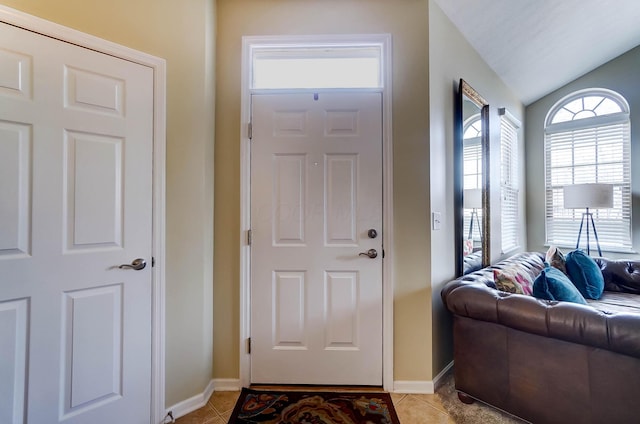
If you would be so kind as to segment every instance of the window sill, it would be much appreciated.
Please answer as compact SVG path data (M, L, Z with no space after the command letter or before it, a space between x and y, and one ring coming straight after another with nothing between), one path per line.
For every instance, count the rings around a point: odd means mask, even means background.
M638 254L638 250L630 249L618 248L620 249L612 248L605 248L601 247L602 252L625 254ZM564 249L574 250L576 249L575 245L552 244L546 243L542 246L548 248L552 245ZM589 250L597 252L597 246L591 246ZM580 247L581 250L586 250L586 247Z

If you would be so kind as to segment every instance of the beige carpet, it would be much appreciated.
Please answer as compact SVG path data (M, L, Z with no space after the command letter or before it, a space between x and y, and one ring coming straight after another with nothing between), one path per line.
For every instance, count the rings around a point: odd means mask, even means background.
M513 423L521 424L527 422L477 401L470 405L462 403L458 398L454 385L453 371L450 371L445 377L441 385L436 391L436 395L452 420L458 424L509 424Z

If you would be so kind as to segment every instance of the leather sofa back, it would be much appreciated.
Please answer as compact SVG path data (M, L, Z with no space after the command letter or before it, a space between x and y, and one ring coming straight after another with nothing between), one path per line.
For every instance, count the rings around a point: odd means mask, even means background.
M613 260L602 258L595 258L602 271L605 282L605 290L615 292L625 292L629 293L640 294L640 261L630 261L625 259Z
M543 300L528 296L508 293L497 290L493 281L493 269L505 267L515 262L538 267L543 259L543 254L537 253L525 252L478 271L461 277L446 284L441 293L442 299L449 311L456 315L498 324L529 333L608 350L638 358L640 357L640 314L609 314L598 310L590 306L573 303ZM600 257L597 261L603 270L605 281L605 290L628 291L640 293L640 263L621 260L607 260Z

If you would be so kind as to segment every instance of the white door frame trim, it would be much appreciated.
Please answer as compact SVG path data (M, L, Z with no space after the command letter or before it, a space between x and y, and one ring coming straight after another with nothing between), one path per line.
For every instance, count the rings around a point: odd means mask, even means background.
M162 59L43 19L0 4L0 21L46 36L146 66L153 69L154 85L153 160L153 235L152 254L156 264L152 269L152 363L151 396L151 423L161 423L165 415L165 172L166 150L166 61Z
M245 387L250 384L250 355L248 351L248 340L251 334L250 315L251 298L250 287L251 279L250 248L246 237L251 224L250 183L250 154L249 125L251 114L251 59L255 50L271 46L330 45L381 45L384 77L382 90L383 160L383 246L384 250L383 271L383 388L388 391L393 391L393 296L394 290L393 245L393 166L392 121L392 57L391 50L392 42L390 34L354 34L352 35L305 35L283 36L243 36L242 41L241 102L240 203L240 304L239 347L240 357L239 363L240 383Z

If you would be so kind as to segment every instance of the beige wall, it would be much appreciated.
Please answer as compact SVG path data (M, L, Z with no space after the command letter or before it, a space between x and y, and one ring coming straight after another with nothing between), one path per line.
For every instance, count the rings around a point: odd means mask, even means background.
M510 107L515 115L521 117L521 106L465 42L431 0L219 0L216 8L214 1L129 0L68 0L59 3L46 0L0 0L2 4L166 59L168 69L167 136L167 406L201 393L210 378L239 378L239 259L240 243L239 196L240 180L240 75L241 35L361 33L391 33L393 48L394 231L395 235L394 356L395 380L430 381L451 359L448 316L442 309L438 296L442 284L453 276L452 175L453 90L462 76L492 103L492 121L497 122L497 107ZM430 211L443 212L443 230L430 232ZM215 170L215 240L213 234L213 174ZM213 164L214 93L215 97L215 168ZM215 241L215 271L212 260Z
M62 1L40 0L0 0L3 5L166 59L167 63L167 246L166 280L167 296L166 371L166 404L169 406L202 392L210 380L212 373L212 319L213 199L214 45L215 4L213 0L193 0L181 2L170 0L68 0Z
M214 351L214 377L219 378L239 378L239 300L240 200L240 92L241 36L246 35L360 33L391 33L393 40L393 112L395 235L395 283L394 356L396 380L432 380L430 269L431 247L429 225L429 164L428 9L427 0L306 0L218 0L217 42L216 117L215 188L216 220L215 224Z
M451 317L443 306L440 296L441 287L455 276L454 202L453 197L454 159L453 154L455 101L460 78L464 79L484 97L490 105L491 173L491 219L491 251L492 261L501 256L500 235L499 191L500 171L500 120L497 110L504 107L523 122L524 106L488 66L454 26L434 1L429 0L429 9L430 103L430 191L431 211L442 212L442 230L433 232L431 241L433 317L430 323L433 330L433 366L435 375L453 359L453 349L451 335ZM520 130L520 163L524 165L524 130ZM521 204L522 222L524 222L524 178L521 178ZM526 246L526 236L523 225L520 237L522 246Z

